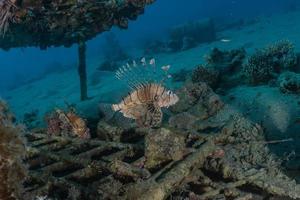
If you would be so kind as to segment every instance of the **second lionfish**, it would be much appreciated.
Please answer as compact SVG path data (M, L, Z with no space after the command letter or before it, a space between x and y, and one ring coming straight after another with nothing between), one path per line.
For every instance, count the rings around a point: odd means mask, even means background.
M125 80L128 85L132 90L119 104L112 104L112 110L121 112L123 116L135 120L138 126L143 127L159 127L162 121L163 115L161 108L165 107L167 108L177 103L179 99L177 95L170 90L167 89L164 85L164 80L171 77L168 73L169 65L161 67L160 71L156 69L155 59L151 59L149 63L147 63L145 58L143 58L138 65L134 60L131 65L127 64L118 69L116 73L116 77L120 80ZM159 78L162 80L157 80Z

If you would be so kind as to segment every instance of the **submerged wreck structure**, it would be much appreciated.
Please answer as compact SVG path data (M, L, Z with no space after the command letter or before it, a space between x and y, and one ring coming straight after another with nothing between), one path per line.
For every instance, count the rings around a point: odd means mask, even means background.
M79 137L70 137L62 135L51 135L47 129L37 129L25 135L27 141L25 162L28 172L21 193L24 200L40 199L57 200L69 199L73 200L108 199L149 200L178 199L203 200L232 199L236 200L249 199L261 200L290 199L300 199L300 186L281 169L280 162L269 150L268 145L276 143L276 141L266 141L261 126L250 121L238 113L228 105L224 104L217 94L205 83L192 83L186 85L177 92L181 100L171 109L169 120L165 121L161 127L153 129L139 128L124 128L108 121L100 120L96 130L93 134L91 139L83 139Z
M81 99L84 100L88 98L87 93L87 82L85 54L86 48L85 42L102 32L107 31L113 26L117 26L121 28L127 28L129 20L135 20L138 15L142 14L146 5L154 2L154 0L91 0L87 1L77 0L46 0L0 0L0 48L4 49L8 49L16 47L39 47L42 49L53 46L62 46L69 47L73 44L78 44L79 64L78 72L80 77Z

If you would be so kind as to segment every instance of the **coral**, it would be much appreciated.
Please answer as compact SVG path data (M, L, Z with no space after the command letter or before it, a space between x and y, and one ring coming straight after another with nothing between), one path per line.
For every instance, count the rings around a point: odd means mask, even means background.
M220 79L220 71L213 67L209 67L201 65L200 65L193 71L192 76L192 82L194 83L203 82L207 83L210 87L214 88L218 87Z
M0 125L5 126L13 126L13 122L15 121L15 116L11 113L7 104L7 103L0 99Z
M178 160L182 159L183 156L185 151L185 138L184 136L177 133L173 133L173 132L167 129L163 128L159 129L153 130L146 136L145 141L145 167L150 169L156 167L162 163L174 160Z
M154 0L123 0L117 1L111 0L107 0L99 4L99 2L94 0L81 2L79 1L75 1L57 2L53 0L48 1L38 0L34 1L30 0L19 1L18 8L14 15L18 16L18 23L9 23L10 27L10 31L6 33L5 38L0 39L0 47L6 49L15 47L36 46L42 48L46 48L53 45L55 46L59 46L63 45L68 47L75 43L78 43L78 40L86 41L94 37L100 33L107 31L114 25L123 28L128 28L128 20L135 20L138 15L142 14L146 5L154 2ZM22 34L19 34L19 30L22 30Z
M21 135L24 131L20 128L14 126L12 119L12 115L9 110L6 104L2 100L0 103L0 166L0 200L15 200L22 199L23 186L22 184L27 173L27 170L23 162L23 159L25 155L25 142Z
M299 94L300 92L300 75L293 72L284 72L286 73L282 73L278 78L278 82L280 90L281 91L284 93L290 93Z
M54 112L49 114L45 117L47 125L47 134L50 135L55 136L59 135L77 137L88 139L91 137L89 128L88 128L85 120L81 118L76 114L74 110L71 110L67 112L65 112L57 108Z
M249 79L250 83L255 84L267 83L271 79L275 77L283 71L288 70L292 70L296 66L297 62L297 57L294 51L294 46L288 41L281 41L262 49L257 51L249 58L247 63L244 67L244 75Z
M26 175L26 169L24 165L22 160L24 157L25 149L24 142L20 135L21 130L17 128L9 127L5 127L0 125L0 200L16 200L21 199L21 195L23 191L23 188L22 184L24 179Z

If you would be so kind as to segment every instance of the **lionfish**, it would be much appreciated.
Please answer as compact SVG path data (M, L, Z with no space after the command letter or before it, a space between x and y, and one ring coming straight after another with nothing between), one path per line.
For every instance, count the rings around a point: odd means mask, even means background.
M66 112L63 111L59 109L55 109L54 113L51 113L51 115L46 117L47 127L47 133L50 135L62 135L66 134L77 137L85 139L89 139L90 137L90 131L88 127L87 126L86 121L78 116L73 110Z
M177 95L170 90L169 90L164 86L164 82L167 78L171 78L171 76L168 72L170 65L163 66L159 72L156 68L155 59L151 59L149 63L145 60L147 59L143 58L138 65L134 60L131 65L127 63L127 64L121 67L117 70L115 75L117 79L125 81L132 91L128 93L128 95L118 104L113 104L111 108L115 111L118 111L122 113L124 117L134 119L139 127L157 127L161 124L163 116L161 108L165 107L167 108L177 103L179 99ZM155 80L159 78L162 80Z

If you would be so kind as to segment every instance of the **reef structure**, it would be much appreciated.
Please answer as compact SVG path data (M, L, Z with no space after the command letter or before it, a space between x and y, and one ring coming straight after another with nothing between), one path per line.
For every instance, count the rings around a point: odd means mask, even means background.
M108 30L115 25L121 28L128 28L128 20L132 20L136 19L138 15L143 13L145 6L155 1L153 0L107 0L103 1L97 0L86 1L76 0L65 0L61 1L55 0L46 1L38 0L34 1L30 0L17 1L7 0L1 0L2 8L1 12L4 16L0 18L2 26L0 26L2 34L0 41L0 48L7 49L17 47L37 46L43 49L52 46L64 46L68 47L80 40L85 41L94 37L98 34ZM8 8L11 17L4 17ZM10 6L3 6L5 5L12 5Z

